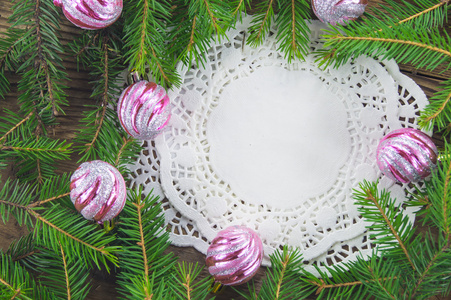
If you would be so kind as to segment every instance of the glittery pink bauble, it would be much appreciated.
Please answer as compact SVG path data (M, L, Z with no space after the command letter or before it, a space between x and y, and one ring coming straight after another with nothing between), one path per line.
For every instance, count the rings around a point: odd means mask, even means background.
M405 128L392 131L383 138L380 142L377 149L377 163L382 173L393 180L405 183L418 181L425 178L431 174L431 170L435 167L437 160L438 152L436 146L428 135L416 129L409 128Z
M333 25L340 24L344 24L348 21L356 19L364 13L366 5L368 4L368 0L312 0L312 8L319 20L325 23L329 23Z
M224 285L238 285L249 281L255 274L261 265L263 257L263 245L259 236L252 230L243 226L232 226L220 231L211 243L207 251L206 264L210 273L216 281Z
M54 0L54 4L59 7L62 7L63 12L67 19L80 28L94 30L104 28L114 23L118 19L121 14L123 6L123 0Z
M146 140L151 139L158 135L170 119L170 104L168 96L164 88L155 83L144 81L140 81L131 85L124 90L119 98L117 110L119 119L122 126L128 134L138 139Z
M70 197L76 208L87 220L94 220L100 223L110 220L119 214L122 210L125 204L126 198L126 187L123 177L117 169L108 163L98 160L82 163L71 177L70 190Z

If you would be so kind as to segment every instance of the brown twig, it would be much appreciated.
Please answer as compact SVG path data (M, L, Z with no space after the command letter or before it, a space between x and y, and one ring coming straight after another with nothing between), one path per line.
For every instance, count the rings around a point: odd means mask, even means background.
M422 43L411 41L386 38L368 37L360 37L346 36L338 35L329 39L346 40L361 40L377 42L383 42L397 44L401 44L415 46L417 47L426 49L440 53L445 55L451 57L451 52L445 50L434 46L432 46Z
M242 4L244 0L240 0L240 1L237 6L235 10L233 11L232 16L236 15L239 10L239 9Z
M182 284L186 287L187 293L187 300L190 300L191 298L191 292L192 288L190 286L191 281L190 274L187 274L186 281L187 282Z
M38 213L30 208L26 207L27 212L34 216L36 219L44 223L55 230L63 234L73 240L81 244L85 245L85 246L103 254L103 255L107 255L108 253L107 251L103 250L103 247L99 248L85 242L84 241L77 238L69 233L58 227L43 217Z
M213 23L213 25L217 34L219 32L219 28L218 28L219 26L216 21L216 18L212 13L210 9L210 7L207 1L208 0L203 0L204 3L206 7L208 13Z
M266 22L269 15L270 8L272 7L273 0L270 0L269 5L268 3L268 8L266 12L265 16L259 29L258 33L256 37L256 39L257 41L260 37L262 33L264 25Z
M37 201L28 205L28 206L26 207L31 208L42 205L42 204L56 200L67 196L70 195L70 192L63 194L53 197L40 201Z
M16 298L20 293L21 291L19 287L19 289L15 289L9 284L1 278L0 279L0 283L4 284L5 285L15 292L15 293L10 299L12 300Z
M190 39L187 49L189 51L191 51L191 48L194 43L194 37L195 27L197 18L197 14L196 16L194 16L192 27L190 38Z
M32 251L17 257L12 260L14 261L18 261L25 258L41 252L40 250L34 250Z
M450 247L450 243L448 242L436 253L435 254L430 261L425 269L422 273L414 287L413 292L409 298L410 299L414 299L419 287L426 277L430 269L435 262L438 256L445 251Z
M407 22L424 14L428 13L428 12L436 9L448 3L450 1L448 0L444 0L446 1L441 1L441 2L418 13L402 20L397 23L400 24Z
M396 300L395 296L390 293L382 284L381 286L382 288L386 293L388 295L393 299ZM373 278L376 277L372 269L373 268L368 267L368 268L373 276ZM376 281L380 282L381 281L376 278L373 280Z
M47 63L45 59L44 59L42 43L42 37L41 28L39 20L40 14L40 0L36 0L35 13L36 34L37 40L37 50L39 62L40 67L44 70L46 81L49 99L52 104L52 114L57 115L55 100L53 93L52 81L51 81L49 68Z
M148 0L144 0L144 9L143 7L144 12L142 18L142 24L143 26L141 32L141 36L140 47L138 55L138 60L142 59L142 57L146 57L144 53L146 52L145 47L145 35L147 31L147 24L146 20L148 16L149 5Z
M134 138L130 137L127 139L126 140L123 136L123 144L119 150L116 161L115 160L115 165L118 166L120 159L124 150L127 145L128 144L134 140Z
M14 126L0 138L0 143L3 140L10 134L25 122L33 115L33 112L30 112L27 116Z
M67 296L67 300L71 300L70 284L69 281L69 275L67 271L67 265L65 255L61 244L59 240L58 242L60 246L60 250L62 255L62 261L63 263L65 276L66 280Z
M163 77L166 82L169 82L169 79L165 73L162 67L158 61L156 53L153 47L150 47L152 51L152 55L154 56L155 60L156 63L159 70Z
M451 98L451 93L449 93L446 98L442 105L441 106L433 115L429 116L424 119L424 122L428 122L435 118L441 113L442 113L446 106L449 102Z
M104 36L103 42L103 46L102 46L104 53L104 58L103 56L104 64L104 70L103 74L104 80L104 89L102 95L102 100L101 107L102 105L102 110L99 121L96 120L96 124L98 124L96 131L93 138L90 143L85 144L86 148L85 152L88 152L93 146L97 139L99 135L105 118L108 101L108 78L109 80L108 64L109 60L108 55L108 38Z
M281 286L285 273L287 267L290 260L290 259L288 252L285 256L283 261L282 262L282 270L279 272L281 273L277 284L275 299L279 299Z

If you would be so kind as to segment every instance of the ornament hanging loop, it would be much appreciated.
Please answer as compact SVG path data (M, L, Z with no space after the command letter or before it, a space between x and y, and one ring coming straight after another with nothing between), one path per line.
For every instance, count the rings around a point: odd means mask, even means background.
M127 84L130 85L134 83L136 83L142 80L141 76L139 74L136 70L137 69L132 69L128 75L127 78Z
M226 286L217 281L213 281L210 287L209 291L213 294L220 294L225 290Z

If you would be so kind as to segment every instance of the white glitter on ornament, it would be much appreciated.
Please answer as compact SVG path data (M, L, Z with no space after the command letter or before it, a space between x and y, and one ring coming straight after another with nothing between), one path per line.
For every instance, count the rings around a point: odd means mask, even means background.
M76 209L88 220L94 220L100 223L110 220L120 213L124 206L126 198L126 189L124 179L118 170L110 164L99 160L87 162L80 165L78 169L74 172L71 178L70 188L71 190L70 195L71 199L74 204Z
M312 8L319 20L325 23L329 23L333 25L340 24L344 24L349 21L356 19L364 13L366 5L368 4L368 0L312 0Z

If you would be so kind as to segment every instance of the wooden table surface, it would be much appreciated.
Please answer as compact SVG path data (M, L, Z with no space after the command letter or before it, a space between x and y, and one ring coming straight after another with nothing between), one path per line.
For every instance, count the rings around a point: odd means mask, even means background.
M70 80L66 83L69 88L67 92L69 106L64 108L66 114L58 117L59 125L54 128L52 133L55 137L70 141L75 138L76 125L80 119L85 104L93 104L94 100L89 98L91 93L87 69L78 71L74 57L65 57L64 64ZM447 71L441 74L437 71L431 72L423 70L418 70L409 65L400 65L402 72L414 80L424 91L428 97L438 90L437 86L444 79L449 78L451 71ZM118 294L115 289L114 275L97 272L93 274L92 289L87 299L96 300L117 299ZM6 224L0 223L0 249L6 250L11 242L24 234L26 230L22 228L12 219ZM172 251L183 261L204 263L204 255L190 247L182 248L171 246L168 251ZM9 74L12 85L11 91L4 100L0 100L0 109L17 110L17 98L18 94L14 83L19 79L15 74ZM82 32L79 28L75 27L63 17L61 28L62 42L67 43ZM10 13L11 2L4 0L0 0L0 33L5 31L8 26L6 20ZM60 167L61 172L71 172L76 169L78 156L73 153L71 160L63 162ZM241 299L229 288L215 299ZM253 280L259 286L264 276L265 268L261 268ZM15 171L10 168L2 172L1 177L5 179ZM382 2L381 0L370 1L370 6ZM436 141L440 144L440 137L436 135ZM208 276L205 270L201 276ZM451 300L451 297L434 299L446 299Z

